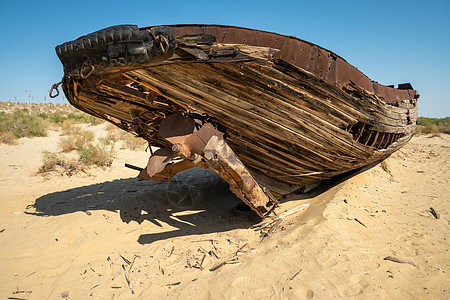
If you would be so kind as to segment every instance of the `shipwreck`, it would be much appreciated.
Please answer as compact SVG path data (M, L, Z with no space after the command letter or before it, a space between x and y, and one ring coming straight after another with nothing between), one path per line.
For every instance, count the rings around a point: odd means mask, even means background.
M338 55L321 47L295 37L239 27L216 25L175 25L138 28L132 24L106 28L55 47L64 68L63 80L52 87L51 96L57 96L60 83L69 102L78 109L108 121L159 148L150 156L147 167L140 169L139 179L168 181L178 172L195 167L210 169L219 174L229 185L231 190L261 217L265 217L277 205L279 197L314 183L383 159L407 143L416 130L418 95L409 83L392 86L385 86L371 80Z

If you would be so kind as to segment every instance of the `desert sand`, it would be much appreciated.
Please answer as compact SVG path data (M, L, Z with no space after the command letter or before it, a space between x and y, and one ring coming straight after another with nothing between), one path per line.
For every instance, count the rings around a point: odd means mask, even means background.
M95 169L70 177L54 174L46 177L33 175L41 165L42 150L56 151L60 133L52 130L47 138L20 138L18 146L0 145L0 206L0 299L23 299L271 299L448 299L450 294L450 214L450 136L416 136L407 145L380 164L326 184L305 195L291 195L275 210L280 213L302 204L310 204L307 208L285 218L265 235L249 228L260 221L256 215L241 208L240 202L218 176L208 171L192 169L178 175L169 183L138 181L136 171L124 167L124 162L145 167L149 154L145 152L120 149L112 167L107 169ZM383 259L389 256L410 262L401 263ZM430 206L439 214L439 220L431 214ZM209 270L225 261L229 261L213 271ZM95 130L101 132L103 124ZM237 259L229 260L237 253Z

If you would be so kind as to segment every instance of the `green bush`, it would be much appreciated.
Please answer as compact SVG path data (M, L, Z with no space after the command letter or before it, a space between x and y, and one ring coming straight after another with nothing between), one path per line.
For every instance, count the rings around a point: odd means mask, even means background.
M53 123L56 124L61 124L68 118L61 112L55 112L49 115L48 116L48 120Z
M90 143L81 148L77 150L80 156L80 162L86 165L95 165L99 167L111 167L112 163L115 153L114 144L108 144L100 142L96 144Z
M0 116L0 132L11 132L16 138L27 137L40 137L47 136L48 124L44 119L36 114L29 114L27 109L18 110L11 114L1 113Z
M443 133L450 134L450 117L442 118L433 118L419 117L417 123L418 127L417 128L417 133L422 134L435 133L439 133L437 132Z
M77 121L79 123L89 123L88 119L88 115L86 114L82 114L70 113L67 115L67 119L71 119Z
M66 121L68 120L72 120L77 123L90 124L101 124L103 121L91 115L87 114L83 112L77 113L69 113L67 114L63 112L53 112L55 113L48 114L44 113L40 113L39 116L50 121L51 123L58 124L62 124Z

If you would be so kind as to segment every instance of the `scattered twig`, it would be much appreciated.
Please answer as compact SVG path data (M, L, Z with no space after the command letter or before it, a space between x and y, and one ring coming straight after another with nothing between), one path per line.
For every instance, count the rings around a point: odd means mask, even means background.
M13 297L9 297L6 299L17 300L26 300L28 299L22 298Z
M131 264L129 268L128 272L130 272L132 267L133 267L133 265L136 259L136 258L140 257L139 258L141 257L139 255L135 255Z
M217 249L215 245L214 244L214 240L210 240L211 244L215 251L216 250L217 252Z
M126 263L129 265L131 265L131 262L127 259L121 255L120 256L124 261Z
M268 232L261 233L262 237L260 241L261 243L263 239L267 237L272 233L274 232L276 228L280 225L283 220L281 219L279 219L271 225L269 230L266 231ZM261 232L263 231L261 228Z
M130 281L126 270L124 265L122 263L122 267L125 273L125 278L132 293L133 294L134 294L134 290L133 289Z
M4 228L0 230L0 233L3 233L5 230L5 228Z
M27 275L27 277L29 277L34 274L38 272L36 271L33 272Z
M170 252L168 257L169 257L173 254L174 250L174 246L172 246L172 248Z
M89 289L92 290L100 285L98 284Z
M208 251L207 251L203 248L200 246L199 245L198 251L204 253L208 253Z
M367 228L368 227L356 218L354 218L354 220L361 224L363 226Z
M299 271L295 273L292 277L289 278L289 280L293 280L302 270L301 268Z
M111 268L112 268L113 263L110 257L108 255L107 260L108 262Z
M236 256L232 256L234 257L231 257L222 262L215 265L211 268L210 267L209 271L214 271L227 264L228 263L229 263L238 259L238 257Z
M161 271L162 275L164 275L164 273L165 275L164 270L161 266L159 260L158 261L159 270Z
M174 283L166 284L166 286L176 286L181 284L181 282L176 282Z
M247 246L247 243L246 243L238 249L235 253L235 255L239 255L237 254L242 251L243 248Z
M206 253L204 253L204 254L199 265L201 269L202 271L203 269L203 267L202 266L206 256Z
M436 218L434 219L438 219L440 218L440 214L437 212L436 212L434 208L430 207L430 210L431 214Z
M187 257L186 262L187 266L190 268L192 268L193 267L190 261L189 257Z
M219 240L209 239L206 239L202 240L195 240L190 242L212 242L216 241L216 242Z
M247 247L247 243L244 244L244 245L237 250L234 254L234 255L223 261L222 262L215 265L211 268L210 267L209 271L214 271L227 264L234 263L236 263L238 259L238 254L246 245Z
M15 291L11 294L16 294L25 293L30 294L33 292L31 291L25 291L21 290L17 290Z
M291 209L287 210L279 215L276 215L268 217L264 220L261 222L250 227L252 229L256 230L263 229L267 227L271 226L279 220L284 218L290 215L298 212L305 209L310 205L308 204L303 204L298 206Z
M211 239L205 239L203 240L190 241L193 242L204 242L208 241L211 242L212 246L214 249L215 250L217 251L217 249L215 245L214 246L214 242L218 242L217 240Z
M212 257L213 255L216 259L220 259L219 258L216 253L212 250L211 250L207 253L210 254Z
M413 266L415 266L415 264L411 261L395 257L392 256L388 256L384 258L384 260L388 260L399 263L404 263L409 264Z

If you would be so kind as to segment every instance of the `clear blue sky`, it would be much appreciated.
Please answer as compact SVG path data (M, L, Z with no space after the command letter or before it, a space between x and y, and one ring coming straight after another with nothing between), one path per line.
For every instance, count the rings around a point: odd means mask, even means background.
M383 84L394 84L410 82L421 95L419 102L419 116L450 117L450 0L406 1L344 1L299 1L234 1L169 1L94 1L6 1L1 3L0 16L1 42L0 53L0 101L25 101L26 89L32 96L34 102L42 102L51 85L61 79L63 70L54 50L56 45L108 26L122 24L135 24L139 26L188 23L227 24L265 30L298 37L317 44L338 54L371 78Z

